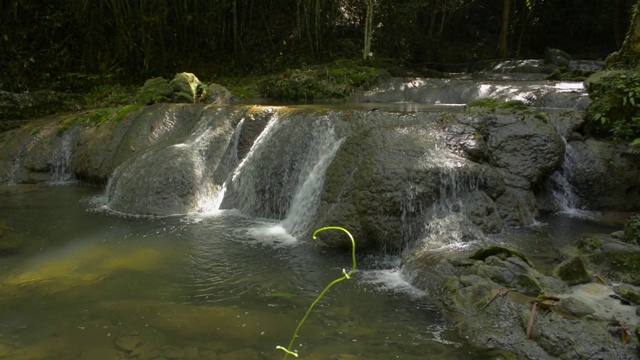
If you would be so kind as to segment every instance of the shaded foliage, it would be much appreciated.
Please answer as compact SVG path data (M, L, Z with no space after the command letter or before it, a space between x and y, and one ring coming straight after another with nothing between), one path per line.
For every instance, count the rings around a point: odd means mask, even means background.
M0 88L12 91L32 89L45 85L50 89L77 92L97 84L143 80L155 76L170 77L177 72L188 71L207 77L279 72L288 68L325 62L341 58L362 58L367 0L218 0L214 1L122 0L0 0ZM497 46L501 27L501 11L504 0L379 0L375 2L372 20L371 49L374 58L390 58L403 63L448 70L454 62L467 67L469 63L498 56ZM508 26L508 55L513 56L539 56L546 47L554 47L585 56L603 56L615 49L628 23L629 0L607 0L602 2L530 0L507 0L512 2ZM589 49L585 48L583 39L590 39Z
M332 64L301 69L290 70L266 77L259 83L258 88L260 92L264 97L276 99L299 100L326 99L339 99L348 97L354 90L367 88L375 84L381 79L389 76L386 71L367 66L361 66L347 62L339 62Z

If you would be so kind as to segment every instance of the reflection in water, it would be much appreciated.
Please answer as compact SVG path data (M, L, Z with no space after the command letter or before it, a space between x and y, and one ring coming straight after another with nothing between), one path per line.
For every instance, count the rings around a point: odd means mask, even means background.
M97 189L76 186L54 187L21 185L0 187L0 214L26 242L18 254L0 257L0 359L111 359L122 358L216 359L220 357L239 359L280 359L283 355L275 350L276 345L287 341L304 311L326 284L341 274L341 269L350 265L350 256L319 247L314 242L292 237L276 222L248 217L234 210L165 218L135 218L93 210ZM426 295L407 284L398 273L398 258L362 257L354 281L341 283L323 298L300 331L296 348L306 359L327 359L337 355L374 359L478 359L455 334Z

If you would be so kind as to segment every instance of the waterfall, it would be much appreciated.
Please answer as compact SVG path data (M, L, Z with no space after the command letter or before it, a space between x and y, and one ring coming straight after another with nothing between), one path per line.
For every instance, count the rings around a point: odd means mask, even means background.
M466 213L465 202L462 197L478 189L478 184L480 179L475 179L465 174L463 169L453 167L444 172L440 173L440 187L438 200L433 203L429 212L430 218L425 224L423 243L432 249L451 246L456 246L463 243L475 240L485 240L484 234L468 217Z
M16 183L16 174L20 169L22 165L21 156L24 146L22 146L18 152L15 159L14 159L9 173L7 185L15 185Z
M573 175L573 170L576 163L577 153L567 141L563 138L565 145L565 154L561 168L554 172L550 178L552 194L560 208L560 212L574 216L582 217L588 214L585 210L580 209L581 201L578 195L574 192L570 183L570 180Z
M233 168L237 165L239 161L238 154L238 148L240 139L240 135L242 131L244 123L246 122L246 117L243 117L237 126L234 132L232 139L231 144L221 163L221 166L226 169L227 168ZM226 192L227 184L229 179L225 179L220 188L214 197L210 201L210 207L204 210L214 211L219 210L221 204Z
M286 229L288 233L295 236L300 234L307 229L316 212L319 198L321 193L326 171L342 143L344 139L337 140L333 134L333 129L329 129L329 132L325 133L316 144L315 153L310 157L308 162L301 172L301 179L305 178L296 189L295 194L286 219L282 221L281 225Z
M74 181L74 175L70 169L70 160L73 149L73 133L69 131L64 132L55 149L51 161L51 177L49 183L52 184L62 184Z
M307 226L315 212L326 170L342 142L336 135L329 115L321 115L311 112L286 112L281 110L274 115L226 183L226 190L220 208L225 209L235 208L248 215L273 219L282 220L282 225L292 234L297 234Z

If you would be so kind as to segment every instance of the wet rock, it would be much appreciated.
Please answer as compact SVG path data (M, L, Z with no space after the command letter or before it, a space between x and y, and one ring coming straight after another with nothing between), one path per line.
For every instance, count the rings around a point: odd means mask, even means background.
M563 359L620 359L633 358L637 345L635 341L629 344L623 344L618 337L611 335L607 321L595 321L564 318L554 311L537 311L532 328L531 339L547 353L547 357L555 357ZM527 309L520 313L522 329L528 327L531 316L531 310ZM525 358L534 358L530 355Z
M214 83L212 83L207 86L206 96L202 101L208 104L225 104L231 102L233 95L226 88L221 85Z
M556 267L553 271L553 275L558 278L564 281L569 285L576 285L591 282L591 277L587 271L583 262L577 255L573 257L564 261Z
M593 314L595 310L587 305L583 302L573 297L567 297L561 299L556 305L555 307L558 311L576 316L577 317L581 317Z
M589 268L594 270L594 272L607 278L615 279L620 282L640 286L640 246L629 244L605 235L591 235L577 241L574 247L567 248L565 252L579 254L587 263Z
M496 256L503 260L505 260L510 257L516 257L523 261L531 267L531 263L524 254L516 250L500 246L489 246L478 250L472 255L468 258L476 260L484 260L491 256Z
M638 158L626 153L627 148L626 144L617 144L592 138L588 138L583 141L570 141L569 144L572 148L573 168L567 179L573 190L584 203L585 207L594 210L636 211L640 209L640 189L638 185L640 177L640 167L638 167Z
M621 284L613 286L613 291L619 296L623 299L627 301L636 305L640 305L640 288L636 287L626 284Z
M515 253L509 249L498 251L489 247L490 251L477 251L479 260L461 259L472 255L446 254L425 251L412 253L403 262L403 273L411 278L413 283L441 299L444 308L456 314L460 314L458 326L459 333L478 347L507 349L523 359L537 359L558 358L565 359L624 358L634 354L637 341L623 345L619 339L610 334L608 323L612 316L601 316L611 310L605 305L597 310L584 300L592 298L583 293L569 291L565 283L557 279L539 273L520 257L511 255ZM536 300L539 293L559 296L561 300L547 310L538 307L533 323L531 339L526 335L532 308L531 302ZM612 303L613 299L603 295L602 301L608 301L611 306L621 306ZM430 274L429 279L419 280L422 273ZM620 321L635 321L626 314ZM608 288L600 286L600 291L606 293Z

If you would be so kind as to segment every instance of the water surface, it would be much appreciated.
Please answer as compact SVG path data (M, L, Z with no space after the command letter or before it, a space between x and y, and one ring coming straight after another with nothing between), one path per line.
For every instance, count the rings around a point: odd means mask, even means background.
M288 345L293 331L309 305L327 284L341 275L342 268L351 266L349 254L335 253L316 244L310 239L297 239L289 235L275 221L246 217L235 210L159 218L122 216L102 209L99 189L74 185L55 186L15 185L0 187L0 221L12 226L12 235L25 239L20 253L0 256L0 358L13 359L282 359L283 353L274 349L276 345ZM410 286L400 277L398 257L359 256L357 273L351 280L339 283L322 299L300 331L295 347L304 359L360 358L369 359L475 359L484 358L464 344L428 295Z

